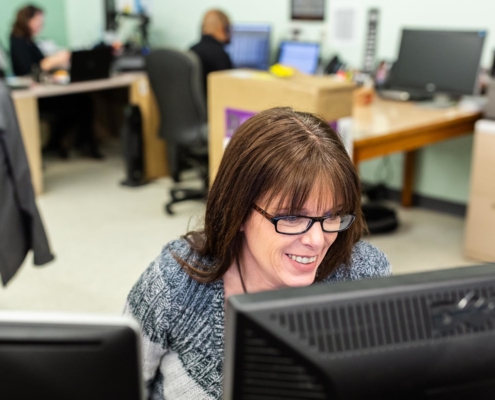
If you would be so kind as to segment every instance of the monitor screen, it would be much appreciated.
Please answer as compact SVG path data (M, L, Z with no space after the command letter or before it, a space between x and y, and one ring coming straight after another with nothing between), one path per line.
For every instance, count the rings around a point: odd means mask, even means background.
M261 70L267 70L270 62L270 42L271 26L267 24L248 24L234 24L232 27L230 44L227 45L225 49L229 55L235 68L249 68Z
M123 400L144 400L144 390L141 373L139 325L134 320L122 317L103 317L57 314L6 312L0 312L0 395L1 399L100 400L116 399Z
M314 74L317 69L319 60L320 48L319 43L299 42L285 41L281 43L279 53L278 63L296 68L300 71L309 74Z
M357 281L315 285L304 288L287 289L232 297L228 299L225 333L224 400L271 399L443 399L493 399L495 391L495 263L423 273Z
M454 95L468 95L476 93L480 60L487 31L442 31L405 29L402 33L402 38L398 58L392 69L387 85L393 89L416 90L432 93L438 93Z

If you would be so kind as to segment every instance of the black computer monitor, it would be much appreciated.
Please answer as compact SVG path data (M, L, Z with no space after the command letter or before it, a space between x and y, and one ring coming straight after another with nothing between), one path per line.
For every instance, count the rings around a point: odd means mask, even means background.
M261 70L267 70L270 62L270 44L271 26L268 24L252 23L245 23L241 24L234 24L232 27L230 44L226 45L226 50L230 57L235 68L249 68Z
M79 400L106 400L110 399L129 400L145 400L141 372L139 328L136 322L122 317L93 317L6 312L0 312L0 399Z
M71 58L70 79L72 83L91 80L104 79L109 78L111 66L113 60L112 47L110 46L102 46L91 50L81 50L72 52Z
M227 304L226 325L224 379L224 400L273 399L436 399L493 399L495 395L495 264L359 281L316 285L305 288L290 289L231 297Z
M394 64L386 86L391 89L409 92L415 97L431 97L437 93L455 96L476 94L477 90L478 77L481 55L487 31L452 31L403 29L400 48L397 60Z

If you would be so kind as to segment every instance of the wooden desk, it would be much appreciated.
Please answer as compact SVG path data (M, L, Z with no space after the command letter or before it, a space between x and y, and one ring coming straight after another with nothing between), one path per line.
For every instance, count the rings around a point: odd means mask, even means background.
M157 137L157 133L159 121L159 115L154 97L149 86L148 79L144 73L128 73L106 79L75 83L68 85L37 85L25 90L15 90L12 94L30 168L35 194L43 193L43 179L39 116L37 99L41 97L48 97L126 87L129 87L129 102L139 106L142 114L145 164L145 172L148 179L156 178L168 175L165 160L165 143Z
M353 160L357 167L363 161L397 152L406 152L403 177L402 205L409 208L412 204L416 150L432 144L464 135L474 132L474 123L482 117L480 112L469 111L454 107L443 109L435 109L422 107L411 103L402 103L376 99L370 106L355 106L353 110L354 123L353 150Z

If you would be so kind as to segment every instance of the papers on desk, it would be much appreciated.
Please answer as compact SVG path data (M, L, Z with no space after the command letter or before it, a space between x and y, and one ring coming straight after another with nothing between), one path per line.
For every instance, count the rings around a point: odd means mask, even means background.
M489 98L485 96L463 96L461 100L459 101L458 106L461 110L466 111L476 112L480 112L484 110Z
M33 84L33 79L30 77L24 77L10 76L5 78L6 83L9 88L13 90L20 89L26 89L32 86Z

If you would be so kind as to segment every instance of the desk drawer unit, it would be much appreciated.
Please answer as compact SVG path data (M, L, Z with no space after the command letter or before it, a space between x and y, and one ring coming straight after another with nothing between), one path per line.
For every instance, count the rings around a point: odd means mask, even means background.
M471 177L471 190L467 216L465 238L465 254L470 257L483 261L495 261L495 121L480 120L476 125Z

